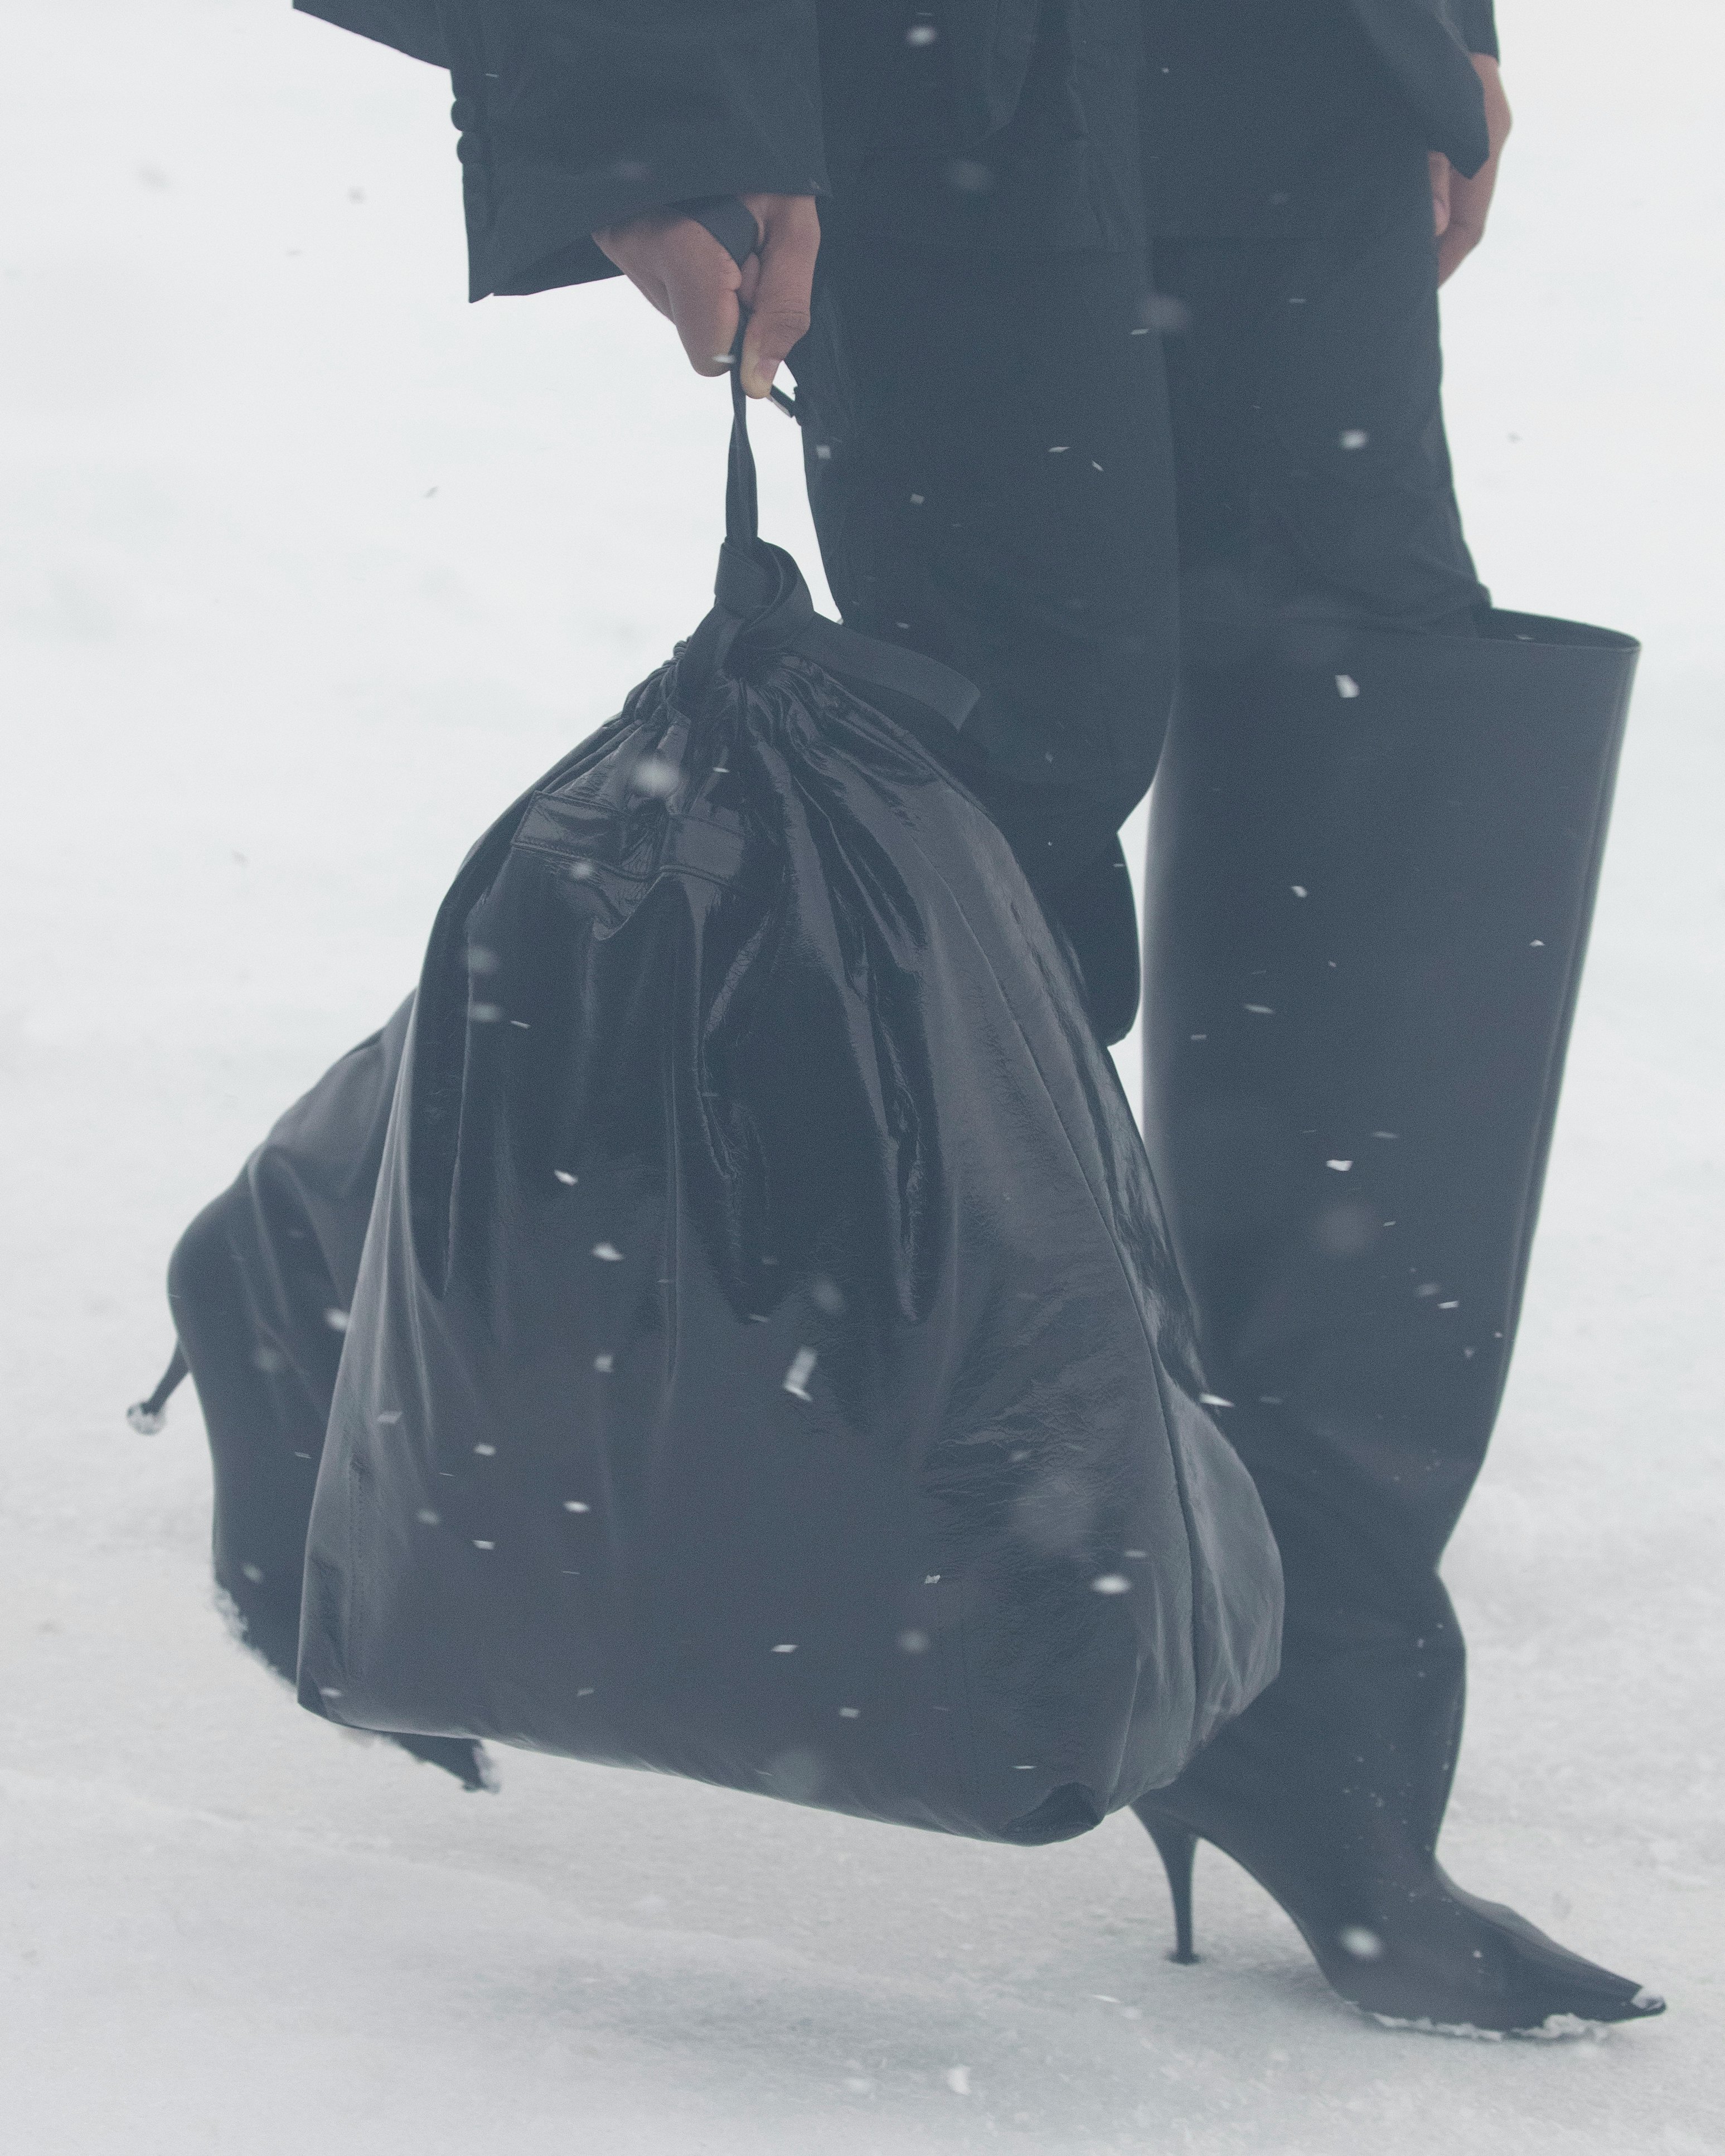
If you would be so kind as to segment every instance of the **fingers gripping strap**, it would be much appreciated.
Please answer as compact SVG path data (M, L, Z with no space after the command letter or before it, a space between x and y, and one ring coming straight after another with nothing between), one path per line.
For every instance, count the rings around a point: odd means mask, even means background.
M754 215L737 196L716 196L685 201L674 206L677 213L701 225L730 254L741 269L760 246L760 232Z

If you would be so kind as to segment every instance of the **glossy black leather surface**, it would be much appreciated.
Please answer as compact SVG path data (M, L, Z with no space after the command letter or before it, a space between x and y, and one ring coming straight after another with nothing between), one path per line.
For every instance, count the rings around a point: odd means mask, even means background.
M761 613L716 612L614 721L505 815L469 856L434 929L403 1056L311 1515L300 1671L304 1702L354 1726L501 1741L676 1773L911 1825L1026 1842L1063 1837L1165 1781L1274 1673L1280 1566L1251 1483L1201 1405L1187 1316L1142 1144L1067 958L999 832L931 752L791 645L808 619L788 557L761 547Z

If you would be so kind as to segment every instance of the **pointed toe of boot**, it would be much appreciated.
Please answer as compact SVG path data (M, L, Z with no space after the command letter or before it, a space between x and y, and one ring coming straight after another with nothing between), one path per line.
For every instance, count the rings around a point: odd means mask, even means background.
M1238 1834L1206 1833L1153 1799L1134 1807L1163 1858L1173 1903L1176 1963L1194 1962L1193 1859L1198 1840L1210 1840L1266 1889L1292 1919L1327 1982L1348 2004L1389 2025L1456 2035L1565 2035L1582 2026L1650 2019L1666 2010L1658 1994L1569 1951L1508 1907L1468 1894L1429 1859L1409 1861L1399 1879L1312 1861L1313 1850L1294 1855Z
M1456 1887L1440 1873L1438 1891L1415 1897L1375 1930L1365 1925L1345 1928L1332 1942L1307 1936L1327 1979L1351 2003L1391 2025L1491 2035L1563 2032L1568 2025L1614 2023L1649 2018L1665 2011L1665 2000L1656 1994L1565 1948L1505 1905L1486 1902Z

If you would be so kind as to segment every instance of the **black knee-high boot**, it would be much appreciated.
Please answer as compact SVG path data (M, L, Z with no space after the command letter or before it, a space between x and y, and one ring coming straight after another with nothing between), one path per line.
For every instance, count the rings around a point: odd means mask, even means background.
M1658 2008L1634 1985L1569 1954L1508 1912L1461 1895L1434 1861L1461 1727L1463 1645L1436 1567L1482 1460L1507 1372L1584 952L1637 647L1627 639L1562 622L1496 613L1476 638L1343 630L1322 665L1191 671L1153 794L1146 936L1146 1130L1224 1424L1257 1481L1281 1548L1288 1585L1285 1664L1277 1682L1141 1814L1168 1861L1185 1953L1193 1835L1233 1854L1288 1908L1337 1989L1380 2014L1500 2029L1535 2025L1557 2012L1613 2020Z

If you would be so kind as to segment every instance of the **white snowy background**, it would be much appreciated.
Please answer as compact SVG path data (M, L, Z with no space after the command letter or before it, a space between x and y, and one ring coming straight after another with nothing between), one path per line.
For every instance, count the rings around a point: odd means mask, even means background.
M619 287L465 306L457 177L440 75L259 0L8 0L0 77L0 596L3 1385L0 1383L0 2118L18 2156L639 2152L1139 2152L1690 2156L1724 2148L1721 1643L1721 697L1720 100L1725 18L1712 0L1502 0L1509 80L1520 116L1491 240L1446 297L1452 424L1472 539L1502 599L1634 629L1648 645L1523 1335L1497 1448L1448 1566L1473 1646L1472 1719L1445 1851L1458 1876L1671 1997L1665 2020L1595 2041L1474 2044L1383 2030L1336 2003L1275 1907L1219 1856L1199 1862L1200 1966L1173 1969L1154 1853L1129 1816L1076 1843L1028 1853L925 1837L657 1779L507 1753L494 1797L316 1724L227 1639L207 1584L208 1467L190 1388L154 1440L122 1422L170 1342L160 1277L172 1240L290 1100L403 993L434 905L468 840L517 788L591 727L705 608L717 532L724 394L685 375L667 328ZM768 528L814 566L788 426L764 417Z

